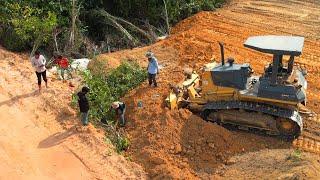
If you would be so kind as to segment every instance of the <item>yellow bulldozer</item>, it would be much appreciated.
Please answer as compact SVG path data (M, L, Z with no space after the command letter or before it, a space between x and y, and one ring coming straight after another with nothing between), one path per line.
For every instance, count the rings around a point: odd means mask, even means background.
M273 61L269 65L265 67L264 73L260 76L255 76L249 64L236 64L234 58L227 58L226 63L224 56L224 47L223 43L219 42L221 53L221 63L214 62L204 65L199 76L197 72L189 69L184 72L186 76L184 81L177 85L171 85L171 91L166 100L166 105L172 109L179 108L188 108L194 112L198 112L204 120L215 122L222 125L231 125L246 130L254 129L263 131L268 134L273 135L279 135L289 137L296 137L302 132L303 128L302 118L299 113L299 106L306 105L306 95L307 83L305 78L306 72L298 66L294 64L294 58L301 55L304 43L304 38L295 36L268 36L258 36L250 37L245 41L244 46L258 51L264 53L273 54Z

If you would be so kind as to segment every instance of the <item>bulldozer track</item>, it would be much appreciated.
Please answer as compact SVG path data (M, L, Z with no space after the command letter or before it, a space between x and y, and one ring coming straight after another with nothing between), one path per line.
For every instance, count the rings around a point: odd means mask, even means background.
M316 126L320 128L320 117L314 112L310 111L309 113L305 113L301 114L301 115L304 120L304 127L303 131L298 138L294 139L292 143L293 147L304 151L313 153L320 154L320 132L314 130L315 125ZM229 108L230 106L232 104L229 104ZM251 106L249 107L254 107L252 106Z
M313 126L317 126L320 127L320 117L316 115L317 114L313 112L308 115L304 115L304 123L306 124L303 132L298 138L293 141L293 147L305 151L313 153L320 154L320 132L317 132L308 127L308 123L313 123Z
M293 141L293 147L296 148L300 149L304 151L320 154L320 138L311 134L307 133L303 133L303 134Z
M246 110L263 113L269 115L277 117L279 117L287 119L296 123L296 124L299 128L294 135L286 135L289 137L297 137L295 136L301 133L299 132L303 129L302 118L298 112L294 110L288 109L283 108L266 104L253 102L239 101L217 101L215 102L211 102L204 106L204 112L201 116L205 119L207 119L209 114L217 110L243 109ZM249 129L251 128L258 129L264 131L266 131L266 134L277 135L282 135L287 136L281 133L275 126L271 126L277 129L267 129L261 128L257 126L256 127L252 127L247 125L234 123L230 123L236 125L237 125L241 127L245 127L245 129Z

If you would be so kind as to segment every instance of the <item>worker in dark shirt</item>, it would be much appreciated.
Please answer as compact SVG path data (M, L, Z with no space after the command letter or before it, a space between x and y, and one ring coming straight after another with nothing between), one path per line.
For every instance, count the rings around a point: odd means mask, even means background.
M120 126L123 126L121 127L125 126L125 120L124 116L126 108L126 107L125 103L116 101L117 102L113 102L111 106L110 110L113 109L115 110L119 118Z
M87 86L83 87L81 91L77 93L78 97L78 101L81 115L81 119L82 123L84 126L88 125L88 118L89 106L89 102L86 96L86 95L90 90Z

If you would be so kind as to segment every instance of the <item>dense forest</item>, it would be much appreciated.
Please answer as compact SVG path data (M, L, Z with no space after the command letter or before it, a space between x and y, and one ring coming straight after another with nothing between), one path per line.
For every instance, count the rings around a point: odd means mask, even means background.
M18 51L31 51L31 53L38 49L49 54L55 51L60 52L74 56L89 56L97 52L114 51L123 48L130 48L147 44L154 42L157 37L169 34L171 26L183 19L197 12L204 10L213 10L218 7L222 6L224 0L7 0L5 1L0 1L0 43L9 50Z

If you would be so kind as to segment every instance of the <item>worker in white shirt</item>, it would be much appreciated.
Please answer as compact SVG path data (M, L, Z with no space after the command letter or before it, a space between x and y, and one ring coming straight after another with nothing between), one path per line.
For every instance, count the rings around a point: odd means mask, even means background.
M41 76L45 83L46 87L48 87L47 83L46 70L45 63L46 65L46 60L44 56L39 54L41 53L38 51L36 51L35 54L35 56L31 58L32 65L35 69L36 74L38 82L39 92L41 91Z

